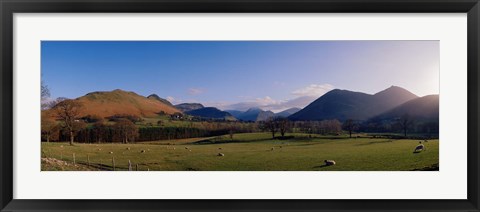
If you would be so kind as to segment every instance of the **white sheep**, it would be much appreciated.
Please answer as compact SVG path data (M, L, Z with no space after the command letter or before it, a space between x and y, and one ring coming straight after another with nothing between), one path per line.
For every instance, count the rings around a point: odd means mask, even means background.
M113 154L113 152L109 152L109 154Z
M145 153L146 151L145 150L141 150L141 153Z
M218 153L217 157L218 156L224 156L224 154L222 153Z
M126 149L126 150L130 150L130 147L129 147L127 148Z
M333 160L324 160L326 166L336 165L336 162Z
M422 151L426 151L426 147L420 142L420 144L415 147L414 153Z

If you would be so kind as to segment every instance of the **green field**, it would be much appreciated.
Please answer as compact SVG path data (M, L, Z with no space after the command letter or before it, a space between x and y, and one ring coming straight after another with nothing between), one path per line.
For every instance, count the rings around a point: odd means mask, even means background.
M412 152L420 140L373 138L364 137L360 138L348 138L344 136L321 137L317 135L311 136L304 134L287 134L285 139L271 139L271 135L267 133L247 133L245 134L235 134L233 139L227 136L204 138L146 142L131 144L77 144L70 146L66 143L42 143L42 170L46 171L55 170L113 170L112 157L115 161L115 171L128 171L128 163L130 159L134 171L138 165L138 171L186 171L190 170L207 171L349 171L397 171L420 170L438 170L439 156L439 140L430 140L424 144L428 150L418 153ZM324 166L323 160L336 160L336 166ZM75 154L75 164L73 164L73 154ZM225 156L218 156L221 152Z

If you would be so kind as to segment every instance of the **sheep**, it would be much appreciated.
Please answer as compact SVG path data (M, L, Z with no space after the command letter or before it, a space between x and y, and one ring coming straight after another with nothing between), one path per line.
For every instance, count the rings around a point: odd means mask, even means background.
M145 150L141 150L141 153L145 153L146 151Z
M126 149L126 150L130 150L130 147L129 147L127 148Z
M415 147L414 153L421 152L422 151L426 151L426 147L420 142L420 144Z
M222 153L218 153L217 157L218 156L221 156L222 157L226 155Z
M271 151L274 151L274 147L273 148L272 146Z
M218 150L222 150L222 148L218 148Z
M101 151L100 147L98 150L99 151Z
M187 150L190 148L186 147L184 148Z
M325 164L325 166L329 166L336 165L336 162L333 160L324 160Z
M113 154L113 152L109 152L109 154Z

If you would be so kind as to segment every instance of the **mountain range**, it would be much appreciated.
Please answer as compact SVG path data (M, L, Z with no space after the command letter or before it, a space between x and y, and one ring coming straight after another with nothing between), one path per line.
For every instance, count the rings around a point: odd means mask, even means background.
M230 110L223 111L213 107L205 107L199 103L185 103L174 105L167 100L162 98L155 94L152 94L147 97L142 96L135 93L118 89L111 91L89 93L84 96L74 99L82 103L81 116L96 115L103 117L108 117L121 114L126 115L135 115L141 117L154 117L161 113L169 114L182 113L208 119L240 120L245 121L263 121L271 117L287 117L291 120L319 120L336 119L343 121L350 119L361 121L377 121L394 119L407 113L417 119L432 121L438 120L439 114L439 95L432 95L419 97L405 89L395 86L389 88L374 94L369 94L345 90L335 89L325 94L312 102L303 109L297 108L292 108L276 113L258 108L251 108L246 111Z
M335 89L318 98L303 109L290 116L289 119L294 120L315 120L336 119L343 121L347 119L360 120L366 120L389 110L393 109L393 108L418 97L407 90L393 85L392 87L372 95L364 93L345 90Z

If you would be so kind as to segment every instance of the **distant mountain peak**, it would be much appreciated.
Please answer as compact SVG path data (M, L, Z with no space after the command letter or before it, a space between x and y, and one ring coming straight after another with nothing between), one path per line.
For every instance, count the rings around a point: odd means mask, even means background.
M246 112L251 111L263 111L261 108L257 107L251 107L253 108L249 108Z
M146 98L151 99L157 100L170 106L173 106L173 104L167 100L158 96L157 94L152 94L150 95Z
M256 107L251 107L253 108L249 108L248 110L244 112L238 111L234 111L234 116L238 119L246 121L262 121L274 116L276 115L271 111L265 111L260 108Z
M394 95L403 93L404 95L408 95L416 97L419 97L417 96L406 89L405 89L401 87L392 85L388 88L379 92L378 92L373 95Z
M156 98L161 98L156 94L152 94L150 95L146 98L151 98L149 97Z

